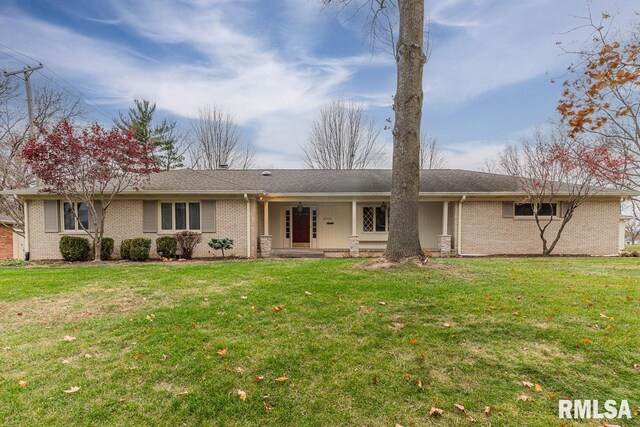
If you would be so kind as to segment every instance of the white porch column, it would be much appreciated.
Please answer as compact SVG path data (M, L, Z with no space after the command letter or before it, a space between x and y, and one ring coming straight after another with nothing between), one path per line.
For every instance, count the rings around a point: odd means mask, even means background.
M359 257L359 237L357 234L357 204L355 200L352 200L352 224L351 229L352 233L349 237L350 241L350 253L351 257Z
M448 234L448 210L449 204L448 200L443 202L442 221L442 233L438 237L439 248L442 256L446 256L450 255L451 251L452 236Z
M445 201L444 203L443 201L443 209L442 230L442 235L447 235L448 233L448 212L449 202Z
M263 214L264 224L264 235L269 235L269 203L268 201L264 201L264 210Z
M264 209L263 210L263 234L259 237L261 257L265 258L269 258L271 253L272 247L272 237L269 233L269 202L264 200L263 205Z

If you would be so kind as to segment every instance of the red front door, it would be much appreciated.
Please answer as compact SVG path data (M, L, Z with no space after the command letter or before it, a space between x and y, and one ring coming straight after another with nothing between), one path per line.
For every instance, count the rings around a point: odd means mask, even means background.
M293 220L293 244L310 244L310 207L303 207L301 210L296 207L292 208Z

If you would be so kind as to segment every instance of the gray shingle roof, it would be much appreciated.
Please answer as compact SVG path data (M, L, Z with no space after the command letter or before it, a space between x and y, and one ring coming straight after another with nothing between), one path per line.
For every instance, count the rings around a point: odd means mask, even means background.
M293 194L333 193L351 194L358 193L389 193L391 186L391 170L386 169L348 170L282 169L272 169L270 176L263 176L264 169L248 170L202 170L183 169L156 173L150 177L150 182L143 187L143 192L155 194L164 193L194 193L203 194L210 193L233 194L244 193ZM455 169L436 169L434 170L422 170L420 174L420 192L456 194L471 193L523 193L520 189L516 178L506 175ZM637 193L623 190L603 189L608 194L626 196L637 195ZM29 188L14 192L21 195L38 194L38 188Z
M264 169L254 170L195 170L185 169L154 174L149 185L144 188L148 191L160 190L191 191L231 191L235 192L258 191L269 193L387 193L391 190L391 170L385 169L347 170L287 169L273 169L270 176L263 176ZM420 174L420 193L521 193L517 179L511 176L474 171L451 169L437 169L433 170L422 170ZM617 194L622 192L613 191Z

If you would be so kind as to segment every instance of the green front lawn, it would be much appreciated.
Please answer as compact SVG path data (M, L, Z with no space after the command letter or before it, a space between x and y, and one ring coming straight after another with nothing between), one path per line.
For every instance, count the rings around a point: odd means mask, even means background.
M48 425L289 426L446 426L471 425L514 426L558 426L557 399L628 399L633 408L640 407L640 371L632 364L640 362L640 269L637 258L521 258L517 259L455 259L432 261L437 268L404 267L393 271L364 271L355 260L262 261L217 263L115 264L105 266L0 268L0 424L14 426ZM445 410L441 418L428 417L431 406ZM616 420L614 424L637 426L638 416L632 421ZM466 415L452 406L457 403L466 407ZM483 414L485 406L492 407L489 419ZM527 388L523 381L541 386ZM63 392L80 386L74 394ZM603 424L593 420L583 425Z

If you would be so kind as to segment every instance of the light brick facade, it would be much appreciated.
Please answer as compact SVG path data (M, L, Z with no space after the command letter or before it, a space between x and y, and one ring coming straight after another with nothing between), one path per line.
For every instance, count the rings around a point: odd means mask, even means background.
M535 221L530 218L503 218L503 201L468 199L462 204L452 201L449 205L447 235L451 236L451 252L465 255L540 254L542 247ZM553 253L558 254L613 255L618 253L620 226L620 198L592 199L579 208L569 223ZM247 242L247 201L240 195L234 198L216 199L216 233L203 233L203 239L195 251L195 258L212 258L214 254L207 244L210 239L227 237L234 240L234 249L228 254L246 258L248 244L251 257L257 257L260 237L264 231L263 223L264 207L261 201L251 198L249 204L250 238ZM119 258L120 243L125 239L139 237L151 238L152 243L151 257L157 258L155 239L160 236L173 234L169 232L143 233L143 201L139 199L120 199L113 202L107 213L104 236L115 238L114 258ZM44 199L28 200L30 247L31 260L60 259L59 242L61 236L72 234L86 237L85 233L45 232L44 223ZM354 256L354 242L349 240L348 226L345 230L345 244L331 249L337 254ZM436 218L427 214L421 221L421 228L433 221L437 223L433 232L441 233L442 217ZM275 233L281 224L276 210L272 208L270 234ZM343 221L337 215L331 215L331 221L336 221L336 228L344 221L350 227L351 221L349 208ZM553 234L560 224L561 219L555 219L550 227L549 234ZM6 246L12 253L12 244L4 245L0 239L0 259ZM426 214L441 212L441 203ZM159 201L176 201L175 197L167 196ZM361 257L368 251L358 245ZM187 201L206 200L202 198L189 197ZM460 234L458 229L460 210L462 214ZM381 242L379 250L384 250L386 239ZM327 256L335 255L328 251Z
M467 201L462 204L462 229L461 254L477 255L486 254L542 254L542 244L535 221L531 218L502 218L502 201ZM553 253L557 254L614 255L618 253L620 206L620 198L603 200L590 200L576 210L574 216L567 224ZM548 235L555 235L562 219L555 219L547 231Z
M196 249L194 257L199 258L214 258L214 253L207 243L213 238L230 238L234 240L234 249L230 251L225 251L225 255L232 255L240 257L247 257L247 203L243 198L216 200L216 233L203 233L203 239ZM152 239L151 258L158 258L155 245L156 238L163 235L171 235L171 232L143 233L143 200L115 200L109 208L105 220L105 236L115 239L114 258L120 258L120 245L122 240L139 237ZM32 260L60 259L59 242L62 235L69 235L87 236L85 232L68 232L52 233L44 231L44 200L29 200L30 255ZM256 201L252 199L250 208L252 225L251 236L251 254L254 258L257 253L257 226L252 226L258 222ZM215 256L221 256L219 250Z

